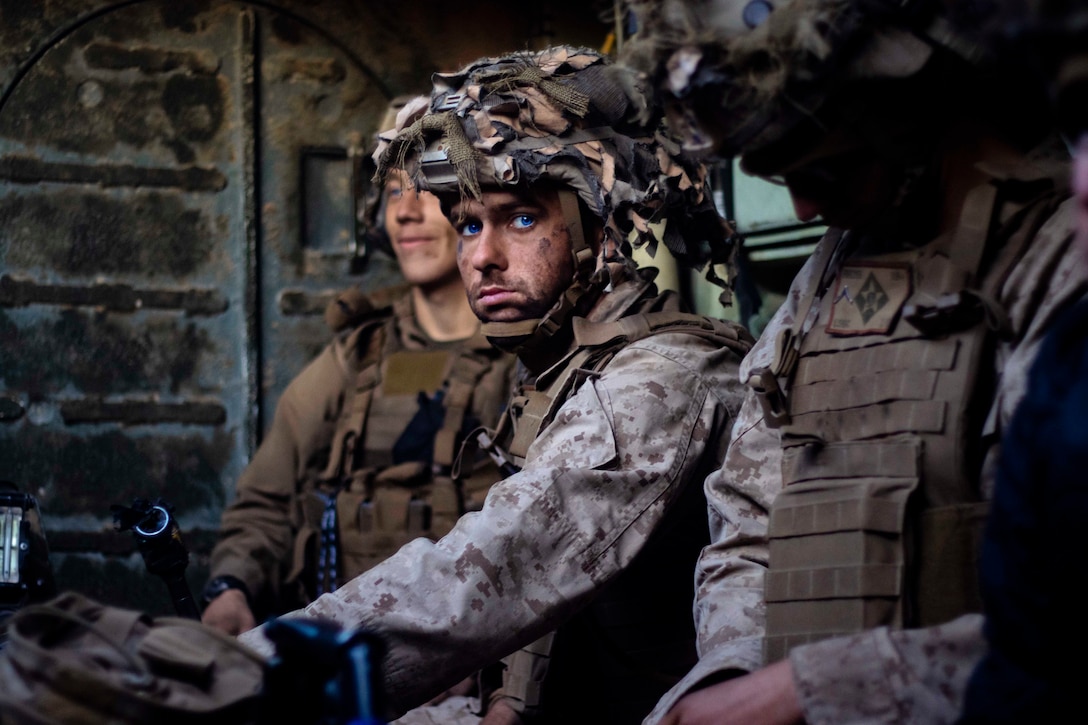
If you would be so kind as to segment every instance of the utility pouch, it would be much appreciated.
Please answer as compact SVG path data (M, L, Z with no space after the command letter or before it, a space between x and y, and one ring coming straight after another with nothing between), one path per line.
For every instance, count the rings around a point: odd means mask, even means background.
M919 448L909 443L888 442L881 447L853 443L798 447L787 451L783 462L784 480L791 481L778 496L768 524L771 568L766 579L767 631L764 654L768 663L784 658L792 646L883 625L901 625L905 569L908 553L904 532L908 500L918 487ZM796 481L802 470L807 480Z
M372 477L366 486L352 485L350 490L340 492L337 497L337 514L340 551L340 566L344 581L351 579L386 559L407 542L422 536L434 537L433 482L428 468L420 462L407 462L383 470Z
M344 581L349 580L373 567L393 554L407 542L422 535L428 516L423 502L412 500L412 490L391 487L377 489L371 497L352 492L341 492L337 501L340 543L340 563Z
M945 506L928 509L922 513L919 526L918 579L919 599L916 603L918 625L924 627L947 622L966 611L983 612L978 571L981 542L989 507L988 501Z
M294 542L291 565L284 582L291 584L299 584L311 596L315 588L317 556L321 541L322 518L327 505L325 497L311 487L295 498L292 519L297 531ZM311 581L303 581L304 576Z
M264 671L264 660L239 642L193 620L171 617L153 618L143 613L105 605L68 591L46 603L22 608L8 621L9 643L0 657L0 709L4 722L16 725L51 725L65 723L179 723L244 724L256 722Z

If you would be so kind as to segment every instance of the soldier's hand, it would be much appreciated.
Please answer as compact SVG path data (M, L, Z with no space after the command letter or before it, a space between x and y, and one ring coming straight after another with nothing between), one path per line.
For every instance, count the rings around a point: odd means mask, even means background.
M497 699L490 706L487 712L480 722L480 725L521 725L523 721L518 713L501 699Z
M238 589L227 589L208 604L203 613L201 619L203 624L233 636L252 629L256 624L254 616L248 605L245 593Z
M793 679L792 669L788 660L782 660L760 670L692 692L680 699L661 721L661 725L720 725L758 723L762 725L792 725L803 722L803 714Z

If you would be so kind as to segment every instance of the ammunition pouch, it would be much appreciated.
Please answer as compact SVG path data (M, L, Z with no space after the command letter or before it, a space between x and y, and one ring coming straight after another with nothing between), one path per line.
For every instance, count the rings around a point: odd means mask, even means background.
M336 500L341 572L345 580L351 579L384 560L410 541L422 537L436 541L450 531L461 514L459 491L449 476L432 476L423 464L413 462L395 466L369 478L360 486L354 483L350 489L340 492Z

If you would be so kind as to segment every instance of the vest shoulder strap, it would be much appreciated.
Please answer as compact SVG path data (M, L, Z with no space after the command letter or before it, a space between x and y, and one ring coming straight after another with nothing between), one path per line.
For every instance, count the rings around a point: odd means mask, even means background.
M332 442L328 464L322 476L323 481L338 481L350 472L356 447L362 444L366 419L374 389L380 381L380 364L388 333L386 325L389 319L387 315L366 320L359 329L355 349L361 357L350 401L345 403L344 409L338 419Z
M631 315L612 321L594 322L581 318L574 318L575 351L552 379L557 382L526 391L513 400L507 414L518 417L513 428L514 434L508 450L519 466L523 464L529 445L551 421L564 401L574 394L587 379L601 372L618 352L632 343L658 334L677 333L692 335L730 349L742 357L751 347L754 341L750 333L739 324L706 316L675 311L661 311Z
M459 439L465 420L472 408L474 394L481 380L492 368L497 352L481 333L471 340L467 341L453 361L447 380L447 389L445 399L445 412L442 426L437 433L434 442L434 463L450 469L459 453Z
M592 322L583 318L574 318L575 345L579 348L607 349L616 351L629 344L654 335L668 333L683 333L709 340L743 355L750 349L754 341L749 332L741 325L728 321L696 314L673 311L661 311L631 315L609 322Z
M372 321L388 317L392 312L392 304L379 304L373 297L368 295L357 287L350 287L337 294L327 305L324 312L324 320L332 332L339 333L356 328Z

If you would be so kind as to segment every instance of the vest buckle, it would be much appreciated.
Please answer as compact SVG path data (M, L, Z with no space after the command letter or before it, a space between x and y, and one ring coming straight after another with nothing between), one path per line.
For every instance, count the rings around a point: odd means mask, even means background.
M967 291L943 294L932 304L925 305L916 303L904 305L903 319L928 337L936 337L964 330L974 326L984 318L986 310L984 303L978 296Z
M769 368L764 367L754 371L748 382L749 385L757 395L763 409L765 423L769 427L775 429L790 423L791 419L788 409L786 397L779 384L778 379Z

